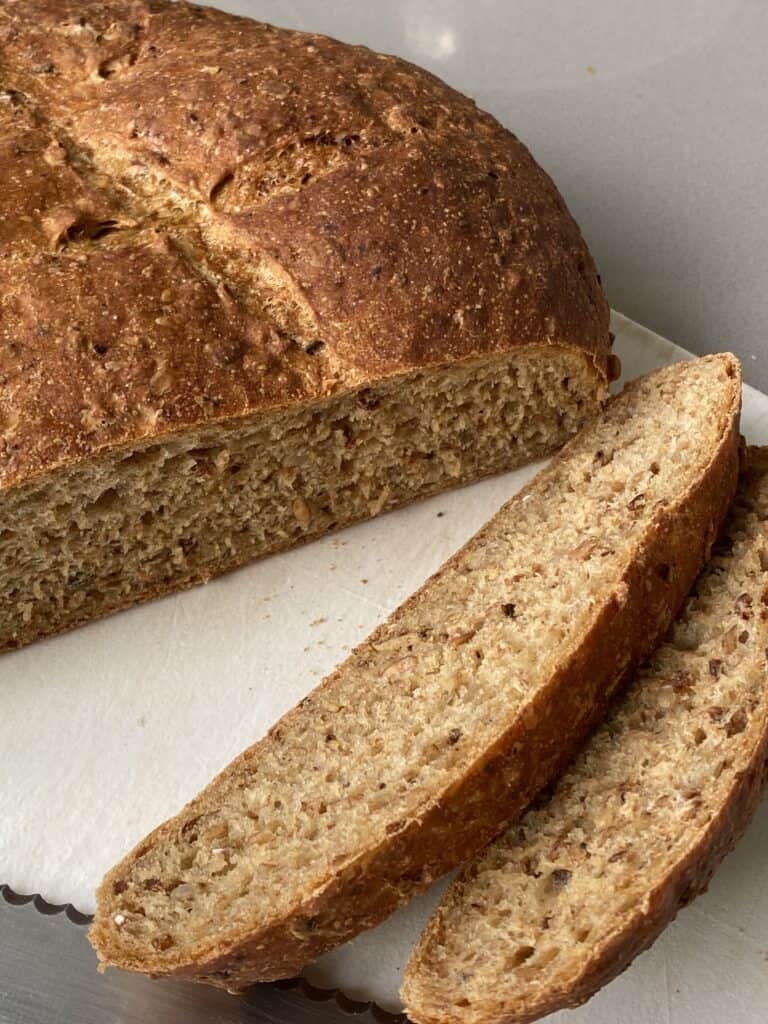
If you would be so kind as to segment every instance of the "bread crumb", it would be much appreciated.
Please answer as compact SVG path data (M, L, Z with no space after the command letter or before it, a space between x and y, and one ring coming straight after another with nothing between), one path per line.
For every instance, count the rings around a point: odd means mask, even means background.
M119 913L113 917L114 922L117 927L121 927L125 922L126 919L124 915Z

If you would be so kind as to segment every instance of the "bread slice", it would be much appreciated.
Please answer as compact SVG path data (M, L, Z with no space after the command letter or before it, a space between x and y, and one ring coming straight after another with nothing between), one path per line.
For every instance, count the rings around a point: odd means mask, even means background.
M243 753L177 816L157 829L107 875L100 888L91 939L103 963L160 975L182 975L239 991L252 982L292 975L310 959L383 919L406 899L485 844L561 769L625 671L650 651L678 608L705 559L733 492L736 476L741 373L733 356L721 355L666 368L631 384L522 491L261 741Z
M765 682L768 633L768 449L749 451L734 508L721 541L669 636L554 789L472 863L449 890L417 946L406 973L403 995L410 1018L419 1024L490 1024L533 1021L557 1009L580 1004L625 967L654 940L679 909L705 889L715 868L736 841L754 811L765 778L768 753L768 687Z

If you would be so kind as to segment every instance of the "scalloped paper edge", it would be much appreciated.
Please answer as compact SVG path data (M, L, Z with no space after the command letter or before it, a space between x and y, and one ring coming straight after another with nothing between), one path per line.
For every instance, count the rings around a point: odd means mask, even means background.
M408 1024L408 1019L404 1013L394 1014L384 1009L372 1001L356 1001L347 996L341 989L335 988L323 989L312 984L305 977L299 977L273 982L258 988L270 987L284 991L293 991L306 1001L306 1009L310 1010L313 1003L334 1001L343 1017L354 1016L362 1020L367 1013L376 1024ZM7 884L0 884L0 896L9 906L18 907L32 905L37 912L45 916L56 916L62 914L74 925L84 927L92 924L93 916L82 913L70 903L62 904L52 904L38 893L23 894L17 892ZM237 997L249 1002L249 994L247 990Z

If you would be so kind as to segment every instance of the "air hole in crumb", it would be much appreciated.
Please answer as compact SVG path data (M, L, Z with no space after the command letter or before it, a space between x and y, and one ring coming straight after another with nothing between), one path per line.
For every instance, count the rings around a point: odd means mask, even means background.
M120 502L119 494L115 488L108 488L89 506L89 510L98 514L106 513L114 509Z
M747 716L742 708L738 708L731 716L727 723L725 728L726 734L729 738L744 732L747 726Z
M508 966L511 970L519 967L531 958L535 952L535 948L529 945L525 945L518 948L509 961Z
M603 466L608 465L613 459L613 452L606 453L604 450L599 450L595 453L594 460L598 465Z
M186 822L181 828L181 835L183 839L189 842L194 842L197 838L196 826L200 820L199 815Z
M379 397L373 393L370 389L362 389L357 396L356 401L358 405L367 410L372 411L379 407L380 401Z
M521 864L524 873L530 877L539 878L542 872L537 871L530 857L524 857Z

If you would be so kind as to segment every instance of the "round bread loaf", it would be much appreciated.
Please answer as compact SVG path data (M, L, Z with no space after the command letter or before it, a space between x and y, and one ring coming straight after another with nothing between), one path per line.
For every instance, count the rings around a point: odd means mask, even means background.
M1 649L212 575L274 550L435 491L542 456L560 446L600 404L612 370L607 305L587 247L552 182L512 133L436 77L399 59L318 36L278 29L211 9L157 0L6 0L0 13L0 148L6 173L0 201L0 496L9 532L0 543L0 590L14 609L0 633Z

